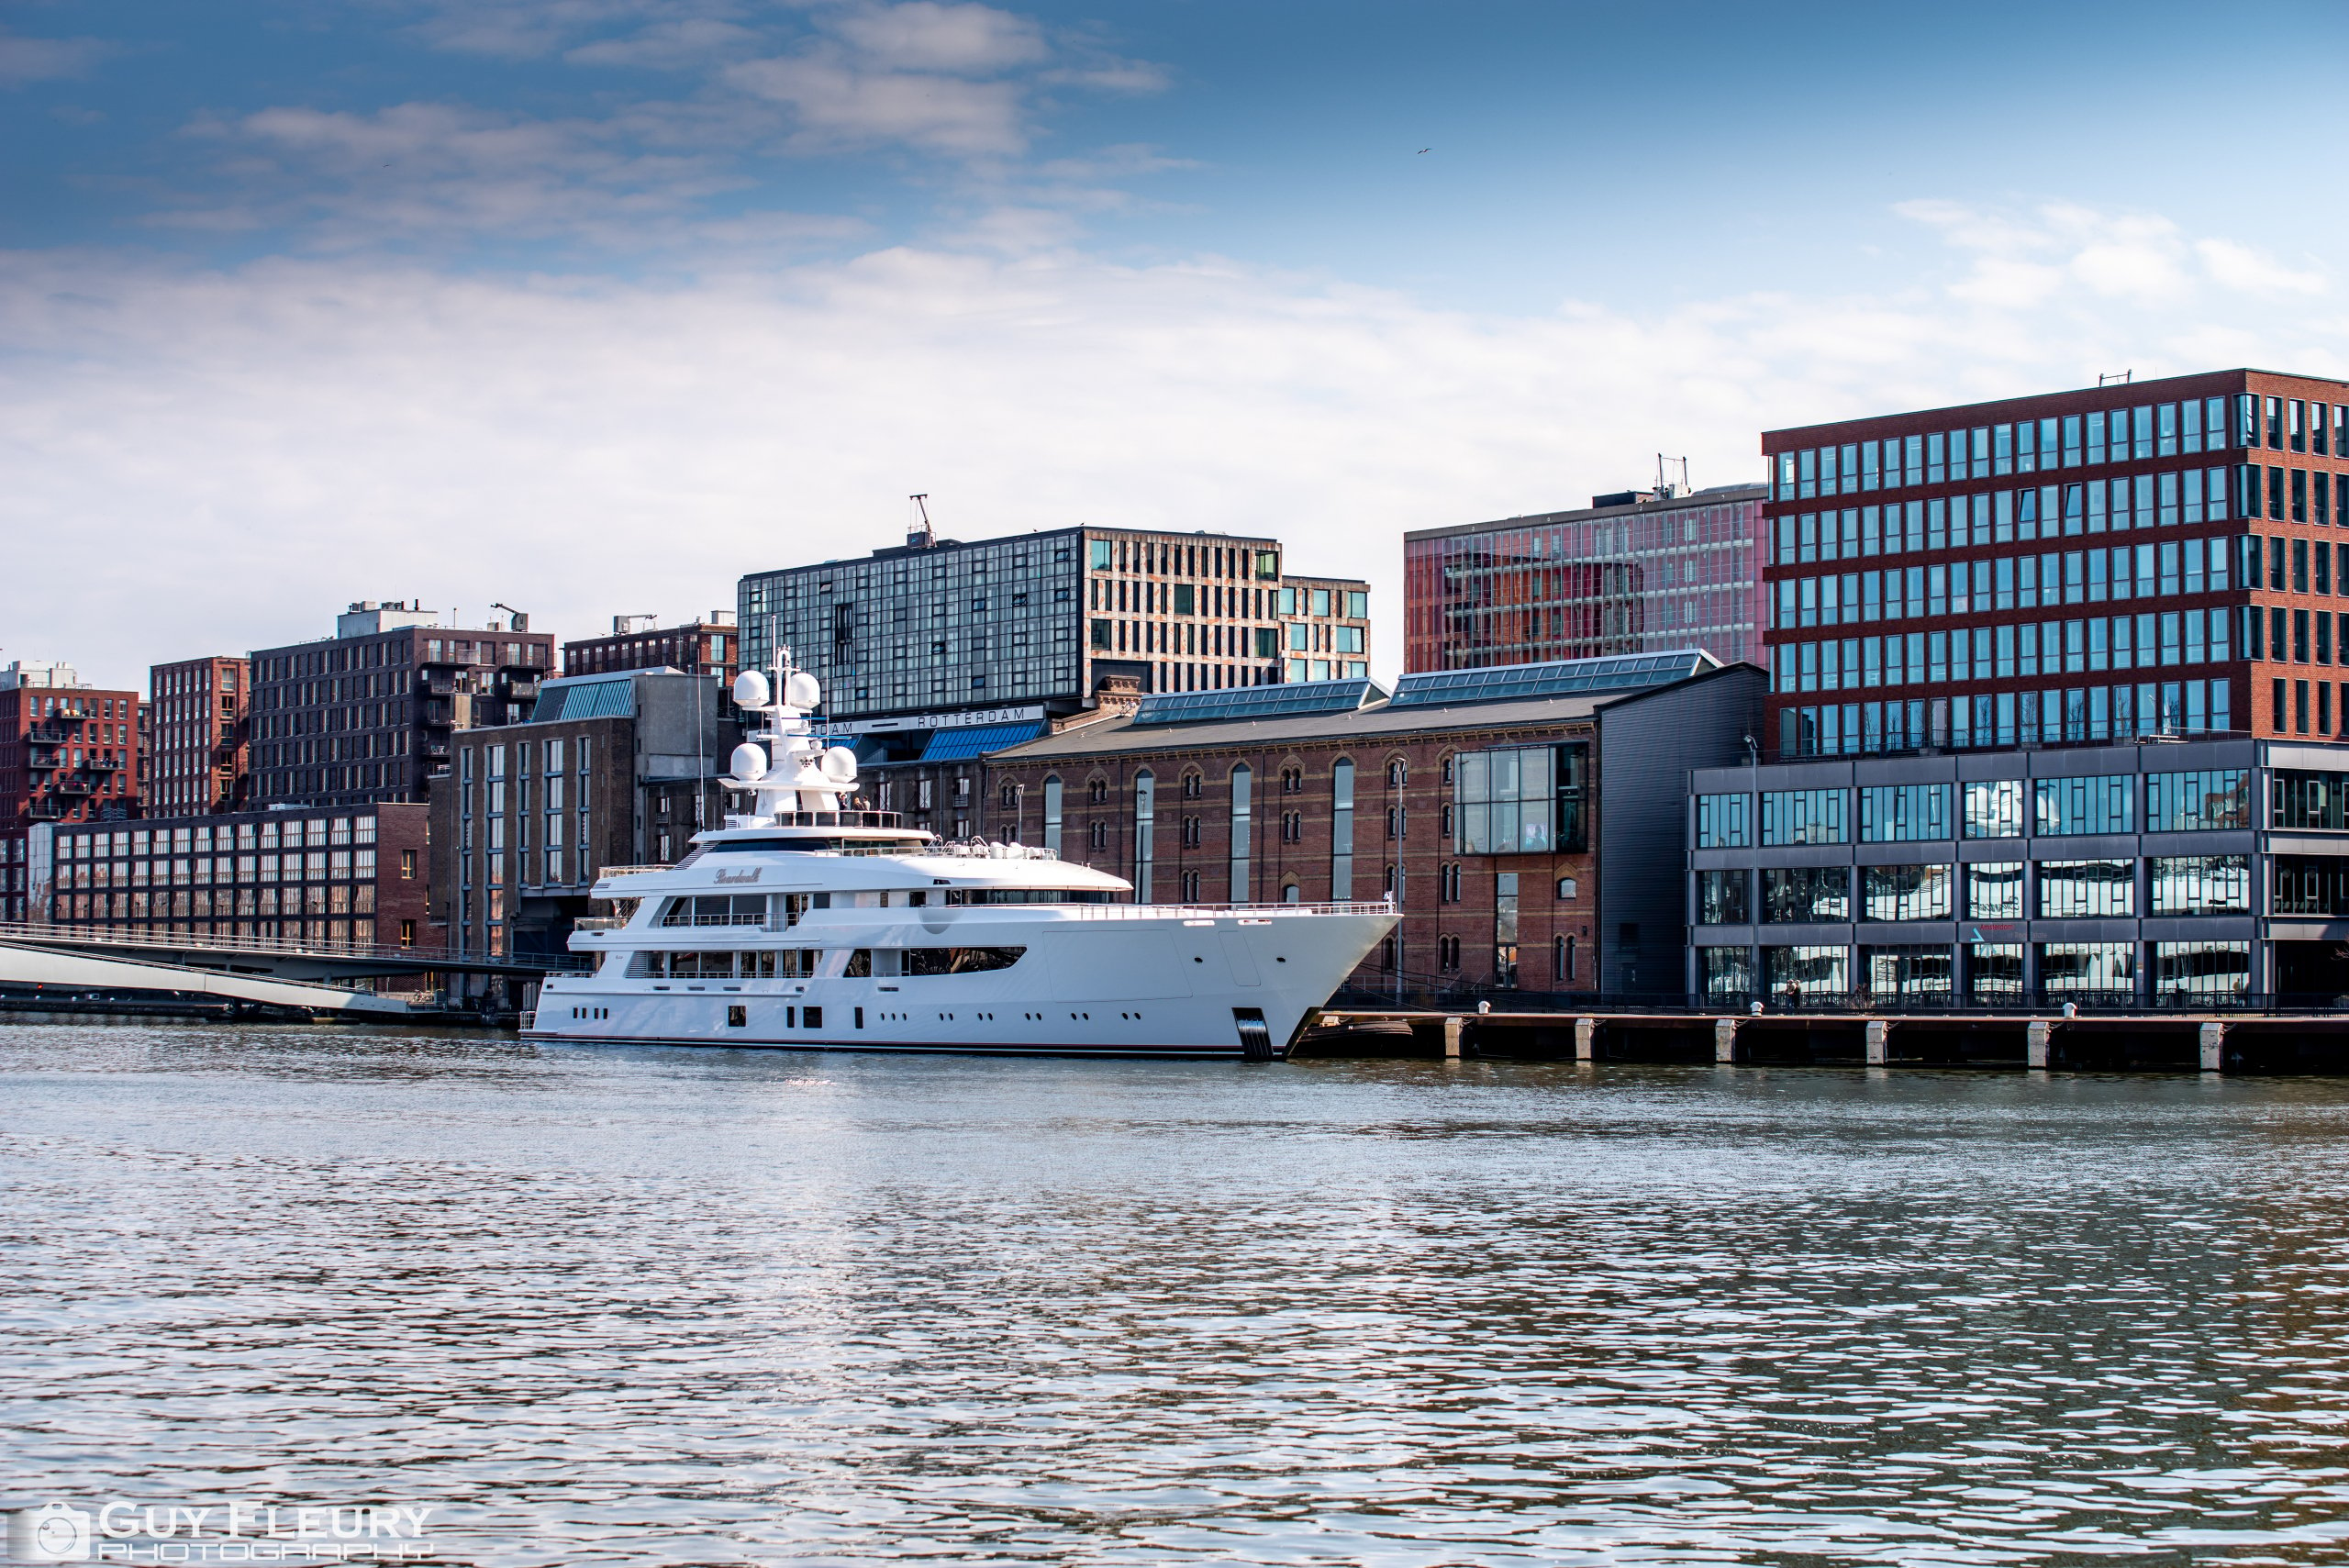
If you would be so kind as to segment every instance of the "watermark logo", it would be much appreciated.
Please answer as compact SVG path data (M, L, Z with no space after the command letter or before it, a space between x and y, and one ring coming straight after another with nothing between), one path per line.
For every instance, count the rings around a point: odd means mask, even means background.
M288 1564L416 1562L437 1554L437 1544L426 1535L434 1506L393 1504L351 1506L258 1504L242 1500L221 1505L155 1504L108 1499L83 1504L59 1499L17 1511L8 1518L7 1542L11 1562L28 1564L72 1562Z
M91 1561L93 1542L93 1518L88 1512L62 1502L51 1502L35 1509L21 1510L11 1516L8 1535L9 1552L16 1562L28 1563L78 1562Z

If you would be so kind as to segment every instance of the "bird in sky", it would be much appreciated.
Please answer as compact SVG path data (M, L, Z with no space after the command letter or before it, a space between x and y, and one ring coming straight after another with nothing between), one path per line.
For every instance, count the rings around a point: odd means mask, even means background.
M1415 155L1424 154L1433 150L1431 148L1423 148L1419 150Z

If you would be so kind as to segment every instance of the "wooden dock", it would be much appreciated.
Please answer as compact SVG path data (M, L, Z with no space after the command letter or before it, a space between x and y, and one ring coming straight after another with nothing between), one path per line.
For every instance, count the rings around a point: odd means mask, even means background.
M1760 1014L1509 1012L1497 1007L1486 1013L1347 1008L1325 1012L1297 1047L1296 1055L1402 1054L1467 1058L1739 1064L1902 1066L2349 1073L2349 1013L2153 1012L2094 1014L1966 1012L1894 1014L1767 1012Z

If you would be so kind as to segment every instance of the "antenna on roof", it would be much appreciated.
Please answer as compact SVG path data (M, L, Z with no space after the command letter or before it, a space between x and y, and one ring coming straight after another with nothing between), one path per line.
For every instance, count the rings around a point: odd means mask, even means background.
M2133 370L2126 370L2117 373L2100 373L2099 379L2099 388L2114 384L2130 385L2133 377Z
M918 523L908 528L907 542L908 548L925 549L934 547L935 539L933 527L927 515L926 502L927 493L910 495L908 498L916 503L918 512Z
M1658 480L1656 488L1658 498L1666 500L1691 494L1692 490L1688 476L1688 460L1686 456L1672 458L1657 453ZM1679 477L1676 485L1666 477L1672 464L1678 464Z

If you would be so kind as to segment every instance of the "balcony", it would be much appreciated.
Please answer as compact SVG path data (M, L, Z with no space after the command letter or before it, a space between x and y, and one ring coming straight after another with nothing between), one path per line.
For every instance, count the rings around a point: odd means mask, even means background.
M46 771L57 769L62 765L61 756L54 753L47 754L34 753L30 758L27 766L35 771Z
M61 776L52 782L50 788L51 794L59 795L88 795L94 793L95 785L89 780L68 773Z
M109 773L120 772L124 765L120 760L109 757L88 760L83 765L86 771Z
M55 744L63 743L79 738L79 726L44 719L28 726L26 738L32 742Z
M33 821L57 821L64 819L70 807L63 801L45 796L32 800L26 810L28 815Z

